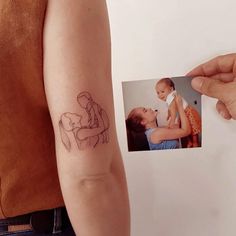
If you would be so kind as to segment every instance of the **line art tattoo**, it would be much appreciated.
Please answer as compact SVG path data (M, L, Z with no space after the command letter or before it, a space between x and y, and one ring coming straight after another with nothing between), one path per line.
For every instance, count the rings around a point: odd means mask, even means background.
M70 152L73 147L80 149L78 150L83 150L96 147L97 144L102 143L108 143L109 141L108 131L109 127L109 120L107 115L104 109L102 109L100 105L94 102L90 93L86 92L81 92L77 97L77 101L81 110L81 114L79 114L68 112L62 114L60 118L59 125L60 133L62 142L66 149Z

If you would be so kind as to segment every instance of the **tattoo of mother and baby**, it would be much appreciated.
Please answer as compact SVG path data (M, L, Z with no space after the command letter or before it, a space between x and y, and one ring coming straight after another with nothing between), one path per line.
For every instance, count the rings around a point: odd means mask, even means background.
M103 108L98 104L94 101L90 93L85 91L80 93L77 97L78 106L81 111L79 114L75 113L67 112L63 113L60 118L59 125L61 140L66 149L70 152L73 147L80 150L85 150L91 148L95 148L98 144L103 143L108 143L109 141L108 131L109 127L109 120L107 114Z

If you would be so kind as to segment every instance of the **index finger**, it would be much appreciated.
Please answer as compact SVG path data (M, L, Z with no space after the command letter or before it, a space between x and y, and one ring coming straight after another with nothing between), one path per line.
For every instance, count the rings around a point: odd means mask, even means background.
M200 76L204 76L209 77L217 74L224 73L232 73L232 72L236 73L236 53L232 53L234 54L230 54L219 56L207 62L202 64L195 68L186 75L187 76L193 77Z

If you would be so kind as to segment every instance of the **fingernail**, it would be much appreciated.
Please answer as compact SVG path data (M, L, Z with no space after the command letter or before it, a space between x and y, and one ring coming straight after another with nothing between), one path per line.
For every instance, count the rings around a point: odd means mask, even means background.
M222 111L221 110L220 114L222 117L226 119L227 117L226 113Z
M221 111L220 114L224 119L230 120L232 118L231 115L226 112Z
M201 89L203 82L203 78L201 77L195 77L194 79L193 77L191 84L192 82L192 87L197 90L201 90Z

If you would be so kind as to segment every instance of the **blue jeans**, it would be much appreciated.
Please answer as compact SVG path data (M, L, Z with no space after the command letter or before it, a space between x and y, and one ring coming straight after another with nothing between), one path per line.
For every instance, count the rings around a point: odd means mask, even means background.
M0 235L3 236L1 235L12 236L52 236L50 235L55 236L76 236L72 228L73 227L68 227L68 228L64 230L60 233L55 234L49 233L51 234L46 234L36 233L30 230L21 231L17 232L4 232L4 233L0 231Z
M56 208L51 210L46 210L37 212L5 219L0 220L0 236L4 235L9 236L51 236L49 235L56 236L76 236L74 232L65 209L64 206L60 208ZM29 227L22 227L21 230L15 231L8 231L8 227L13 225L26 225ZM40 232L55 232L53 233L38 233ZM28 228L25 231L24 228ZM32 229L35 228L35 231Z

